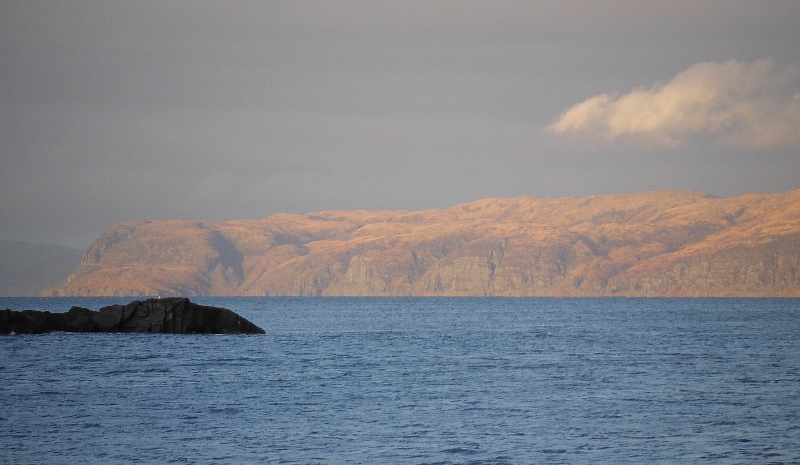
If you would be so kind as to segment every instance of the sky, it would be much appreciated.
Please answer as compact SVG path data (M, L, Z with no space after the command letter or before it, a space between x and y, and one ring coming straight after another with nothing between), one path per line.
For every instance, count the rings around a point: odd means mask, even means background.
M727 197L752 192L774 193L800 189L800 1L462 1L216 1L110 2L105 0L60 2L0 1L0 239L45 242L85 249L113 223L155 218L219 221L338 209L412 209L443 208L488 197L558 197L686 189Z

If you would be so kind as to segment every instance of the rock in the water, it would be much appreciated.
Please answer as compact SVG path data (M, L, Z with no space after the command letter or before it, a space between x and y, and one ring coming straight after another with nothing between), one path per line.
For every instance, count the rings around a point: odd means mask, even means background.
M209 334L265 334L264 330L232 311L224 308L199 305L191 302L186 298L166 298L134 301L126 305L114 305L102 308L97 312L82 307L73 307L66 313L56 313L32 310L17 311L9 310L0 311L0 334L32 334L56 331L81 332L135 332L192 334L196 333Z

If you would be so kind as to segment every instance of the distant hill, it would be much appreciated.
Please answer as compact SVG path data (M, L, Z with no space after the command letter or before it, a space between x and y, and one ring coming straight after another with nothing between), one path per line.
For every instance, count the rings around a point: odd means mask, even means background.
M46 292L50 295L488 295L517 296L800 296L800 190L774 195L753 194L721 199L702 193L679 191L553 199L522 198L481 200L446 209L418 211L330 211L307 214L276 214L264 219L221 222L158 220L115 224L92 245L80 265L63 285Z
M60 285L79 264L83 255L83 251L55 245L2 240L0 244L0 296L40 296L43 290Z

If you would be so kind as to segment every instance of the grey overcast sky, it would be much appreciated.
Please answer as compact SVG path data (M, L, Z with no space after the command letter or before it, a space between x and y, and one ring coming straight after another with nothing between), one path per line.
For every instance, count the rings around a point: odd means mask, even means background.
M722 196L754 192L781 192L800 188L800 1L463 1L223 1L101 2L1 1L0 10L0 238L86 247L113 223L152 218L215 220L264 217L277 212L307 212L331 209L420 209L446 207L486 197L556 197L687 188Z

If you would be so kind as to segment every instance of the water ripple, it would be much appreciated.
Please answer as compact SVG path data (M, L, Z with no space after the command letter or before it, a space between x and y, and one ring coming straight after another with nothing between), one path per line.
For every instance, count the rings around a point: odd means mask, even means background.
M199 303L230 307L268 331L260 337L61 333L0 338L1 463L137 463L440 464L617 463L798 463L800 454L800 299L210 299ZM48 299L25 307L47 310L81 304L80 299Z

